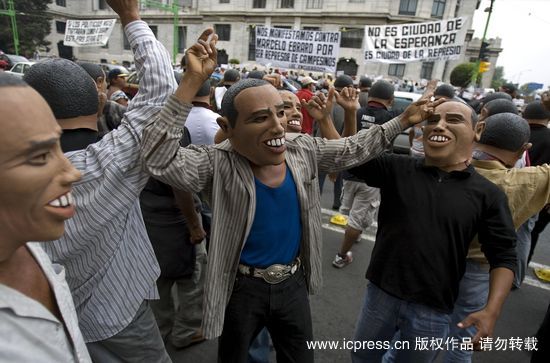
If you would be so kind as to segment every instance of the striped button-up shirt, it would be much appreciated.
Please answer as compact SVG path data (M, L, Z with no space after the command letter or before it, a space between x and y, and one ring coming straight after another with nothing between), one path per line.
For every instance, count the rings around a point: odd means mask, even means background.
M146 127L143 134L142 153L147 170L155 177L177 188L193 192L205 190L211 201L213 220L205 289L203 331L206 337L212 339L222 333L225 309L232 291L241 252L254 220L256 201L254 178L249 162L233 149L229 141L213 146L191 146L182 149L178 144L186 118L192 106L181 102L173 95L155 121ZM321 265L322 230L318 172L325 173L339 171L361 164L383 152L401 129L401 121L397 118L381 126L376 125L351 137L338 140L327 140L299 134L287 134L286 163L295 181L300 205L302 228L300 251L310 293L315 293L322 285Z
M77 211L75 217L67 221L65 235L59 240L44 246L53 261L66 266L67 280L72 292L79 319L81 330L87 342L103 340L117 334L130 323L143 300L158 298L155 281L161 273L145 229L139 205L139 196L148 179L148 175L142 170L139 155L142 130L147 121L156 115L176 86L168 52L155 38L147 24L142 21L136 21L127 25L125 30L135 56L135 62L140 81L140 90L129 106L120 127L104 136L102 140L81 150L65 154L74 166L82 172L82 180L74 185L73 190Z
M0 362L66 362L91 363L91 359L80 331L73 301L65 277L65 271L63 267L57 264L52 264L46 253L42 249L39 243L28 243L27 247L46 277L55 298L56 303L62 318L62 322L39 302L10 287L0 284Z

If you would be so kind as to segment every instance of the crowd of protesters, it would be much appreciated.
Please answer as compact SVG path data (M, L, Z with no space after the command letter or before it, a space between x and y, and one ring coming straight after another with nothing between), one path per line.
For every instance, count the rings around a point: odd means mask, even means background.
M279 362L314 362L314 353L305 343L314 339L308 295L322 288L322 237L320 195L327 175L334 183L333 208L348 215L344 238L332 264L341 269L353 262L351 246L378 219L376 240L366 276L368 283L354 334L355 341L386 341L392 344L353 350L352 362L468 362L483 338L491 337L509 291L520 288L540 233L550 221L550 151L550 94L518 111L512 100L516 91L509 85L478 100L463 100L452 86L436 82L396 82L343 75L318 79L311 74L217 68L216 33L207 28L186 54L183 74L174 74L168 53L139 15L137 0L106 0L120 18L133 52L140 82L138 94L126 94L127 75L116 69L106 74L99 65L56 58L38 62L22 78L0 74L2 138L0 145L0 362L171 362L165 344L180 348L218 337L218 362L267 362L271 343ZM444 339L451 336L472 343L472 348L443 352L412 349L416 339ZM548 361L550 308L538 332L538 348L531 361ZM410 156L391 153L392 140L410 127ZM393 108L394 92L424 92L421 98L404 109ZM411 349L397 349L397 341L412 341Z

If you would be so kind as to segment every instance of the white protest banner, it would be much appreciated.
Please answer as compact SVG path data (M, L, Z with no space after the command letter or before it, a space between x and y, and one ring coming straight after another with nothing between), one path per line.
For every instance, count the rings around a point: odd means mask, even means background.
M116 22L116 19L103 19L99 20L68 20L66 24L66 28L64 40L64 45L76 47L95 46L102 46L106 45Z
M370 26L365 26L365 40L364 59L365 63L372 62L394 63L402 62L442 60L458 59L464 50L464 44L467 27L467 16L445 20L421 23L402 24L398 25Z
M336 69L336 65L339 52L340 32L330 32L303 30L297 30L263 27L256 27L256 49L255 56L256 62L261 64L293 69L301 69L314 71L335 73Z

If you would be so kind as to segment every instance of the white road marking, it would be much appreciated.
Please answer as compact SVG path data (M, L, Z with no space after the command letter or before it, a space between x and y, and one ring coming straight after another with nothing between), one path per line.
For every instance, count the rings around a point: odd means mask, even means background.
M532 286L550 291L550 283L546 283L539 280L530 276L525 276L523 283ZM344 235L345 227L338 226L328 223L322 224L322 228L330 230ZM366 232L361 235L361 239L373 244L375 240L375 234ZM549 269L550 267L546 265L534 262L530 262L529 265L530 268L538 268ZM322 208L322 213L329 216L333 216L340 213L335 211L327 209Z

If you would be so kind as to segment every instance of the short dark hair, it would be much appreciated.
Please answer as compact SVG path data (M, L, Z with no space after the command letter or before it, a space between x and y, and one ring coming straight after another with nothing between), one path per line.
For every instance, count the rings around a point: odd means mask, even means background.
M394 86L388 82L383 80L379 80L373 84L371 88L370 88L368 96L370 97L377 98L384 100L392 100L394 97Z
M249 71L247 78L250 79L258 79L262 80L265 75L265 72L263 71L258 70L254 70L250 72Z
M487 116L490 116L501 113L510 113L519 114L516 105L512 101L505 99L496 99L487 103L483 106L487 111Z
M234 69L229 69L224 72L224 76L223 77L222 82L235 82L239 80L240 78L240 72Z
M544 106L541 101L535 101L528 103L523 112L523 117L528 120L543 120L550 119L550 112L548 112Z
M334 84L333 84L336 89L342 89L346 87L350 87L353 86L353 80L350 76L343 74L341 75L340 75L335 79Z
M359 87L371 87L372 85L372 80L370 78L363 76L361 76L359 82Z
M451 99L455 97L455 90L453 86L448 84L442 84L436 88L434 92L434 96L438 96L445 97L449 99Z
M252 78L246 78L248 79L241 80L232 85L225 93L222 100L221 105L220 114L228 119L231 127L234 128L238 117L238 112L235 106L234 100L239 93L244 90L250 88L254 87L258 87L272 84L264 80Z
M211 85L210 80L206 80L198 91L196 95L196 97L200 97L209 96L210 94Z
M485 119L485 128L480 138L479 143L515 152L520 150L529 140L530 136L530 130L529 125L526 120L514 113L498 113Z
M29 85L20 77L7 73L0 72L0 87L25 87Z
M96 82L98 77L103 77L106 82L106 78L105 73L103 70L100 65L94 63L88 62L84 62L80 61L76 63L83 68L92 78Z
M60 58L42 60L32 66L22 78L39 93L46 101L52 110L57 119L64 119L82 116L88 116L97 113L98 109L98 94L96 84L82 67L69 60Z
M512 100L512 98L508 93L500 92L494 92L486 95L482 100L482 105L486 104L491 101L497 99L506 99L510 101Z

